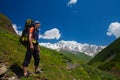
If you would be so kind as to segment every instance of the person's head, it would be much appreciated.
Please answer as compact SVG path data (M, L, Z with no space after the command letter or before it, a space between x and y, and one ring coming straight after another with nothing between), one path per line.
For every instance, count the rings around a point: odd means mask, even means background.
M40 21L35 21L34 24L35 22L35 27L38 28L39 28L41 24L40 25Z

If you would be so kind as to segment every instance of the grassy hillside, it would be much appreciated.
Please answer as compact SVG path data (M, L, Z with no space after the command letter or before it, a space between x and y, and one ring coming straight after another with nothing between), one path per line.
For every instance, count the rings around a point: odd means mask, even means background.
M104 49L90 61L89 64L92 64L94 66L98 67L98 68L103 70L108 71L118 76L120 76L120 38L114 41L114 42Z
M85 54L84 53L76 52L63 51L61 51L64 55L65 56L73 60L78 62L79 63L88 63L92 58L92 57Z
M11 25L12 22L8 19L9 18L4 15L0 13L0 29L4 31L5 30L7 32L15 34L15 32L12 27L12 23Z
M93 67L87 65L85 61L85 64L82 60L82 62L78 62L80 61L78 58L76 59L70 56L66 55L65 54L65 53L58 52L53 50L42 47L41 46L40 57L40 68L42 68L43 73L38 75L32 74L31 77L25 78L22 75L22 65L24 58L26 50L25 47L24 47L18 43L19 37L11 32L10 32L4 28L4 23L2 26L0 25L0 59L0 65L5 64L9 70L6 74L5 74L1 76L0 74L0 79L7 77L5 78L7 78L15 76L15 77L20 79L21 80L118 80L120 79L112 75L105 72L99 70ZM34 72L34 68L33 64L34 60L32 59L30 64L28 68L30 72Z

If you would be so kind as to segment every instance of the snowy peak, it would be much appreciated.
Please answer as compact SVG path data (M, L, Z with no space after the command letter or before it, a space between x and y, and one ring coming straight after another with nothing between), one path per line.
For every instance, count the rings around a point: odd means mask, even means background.
M90 56L94 56L95 55L99 52L104 48L106 47L104 46L98 46L94 45L86 44L77 43L76 41L67 41L61 40L63 41L58 41L60 42L52 44L50 43L39 43L39 45L52 49L60 51L61 50L73 51L78 52L82 52Z

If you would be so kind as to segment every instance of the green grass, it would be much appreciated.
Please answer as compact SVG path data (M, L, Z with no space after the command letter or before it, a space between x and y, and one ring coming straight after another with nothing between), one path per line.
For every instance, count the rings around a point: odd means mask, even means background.
M78 56L68 53L64 53L49 49L44 47L40 47L40 66L38 67L42 68L43 73L39 75L37 75L33 74L32 76L27 78L21 77L19 78L22 80L120 80L119 78L114 76L110 74L99 70L93 67L87 65L86 62L87 62L92 58L85 59L83 58L87 58L80 55ZM16 35L10 32L3 27L0 26L0 38L1 36L0 43L0 60L1 58L9 63L7 65L10 70L9 75L10 76L17 75L21 75L22 73L22 65L24 58L26 50L27 49L23 46L19 44L19 37ZM34 62L33 57L29 66L28 65L28 69L30 72L34 72L34 68L33 64ZM80 64L75 67L70 69L67 69L68 65L68 62L72 64ZM82 56L82 58L80 57Z
M84 60L80 59L73 54L70 54L58 52L53 50L42 47L41 46L40 59L40 67L42 68L43 72L41 75L33 75L32 77L26 78L21 78L21 80L32 80L40 78L44 80L44 79L53 80L74 80L72 79L80 80L78 79L85 80L94 80L92 79L99 80L117 80L117 78L107 73L101 71L97 69L95 69L87 65L86 62L84 63L83 64ZM10 34L5 32L4 33L0 31L0 37L3 37L0 40L0 55L5 57L3 58L10 63L9 64L8 66L11 67L13 65L19 65L17 66L22 67L22 65L24 58L26 50L24 46L18 44L19 37L15 35ZM79 63L79 66L75 67L77 68L70 69L66 69L67 66L67 62L75 63ZM30 64L28 68L29 70L29 71L33 72L34 68L33 64L34 60L32 59ZM18 72L22 72L20 71L18 70ZM16 71L18 69L17 67ZM10 74L13 75L13 73Z
M111 73L118 75L120 75L120 38L119 38L116 40L111 44L104 49L90 61L88 64L92 65L99 68L99 69L110 72Z
M87 63L93 58L83 53L78 52L74 52L62 51L62 52L66 58L68 58L69 61L75 60L73 62L77 61L75 62L79 63Z

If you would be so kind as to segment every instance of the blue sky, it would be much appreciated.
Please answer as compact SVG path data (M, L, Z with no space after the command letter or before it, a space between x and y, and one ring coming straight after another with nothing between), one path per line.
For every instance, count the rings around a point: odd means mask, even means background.
M0 0L0 12L4 14L9 17L12 21L13 24L16 24L17 28L17 29L21 30L23 27L26 19L31 18L34 20L38 20L42 23L40 31L42 38L40 38L40 42L48 42L53 43L57 42L61 40L72 41L76 41L80 43L85 43L99 45L107 45L114 41L114 40L120 36L119 29L120 31L120 4L119 6L120 0ZM50 38L46 38L45 35L48 37ZM48 33L50 34L52 35L48 35ZM52 38L50 37L48 36L52 36Z

